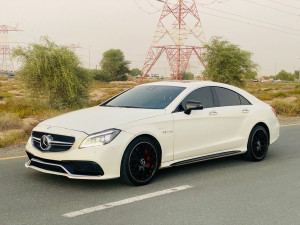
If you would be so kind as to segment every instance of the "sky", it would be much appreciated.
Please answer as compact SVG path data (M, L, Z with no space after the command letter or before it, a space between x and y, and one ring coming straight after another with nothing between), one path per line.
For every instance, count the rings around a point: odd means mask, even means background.
M80 57L85 67L96 68L101 60L103 52L111 48L120 49L124 52L126 59L131 62L130 68L142 68L147 53L153 38L160 15L160 9L164 6L162 2L155 0L0 0L0 25L18 26L22 31L9 33L9 40L21 42L23 46L31 42L38 42L41 36L47 36L58 44L67 45L76 44L81 46L75 51ZM259 66L259 75L273 75L283 69L290 72L300 69L300 0L196 0L197 6L207 42L214 36L220 36L232 43L239 45L243 49L253 53L253 59ZM166 58L162 58L150 73L168 73L168 66ZM193 58L188 69L194 73L199 73L202 69L199 62Z

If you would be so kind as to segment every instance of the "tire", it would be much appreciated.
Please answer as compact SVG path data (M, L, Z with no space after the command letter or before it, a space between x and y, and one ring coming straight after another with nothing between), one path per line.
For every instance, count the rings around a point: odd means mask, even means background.
M265 128L263 126L257 125L252 130L249 136L247 147L247 151L245 154L246 159L250 160L251 161L259 161L263 160L266 156L268 151L269 145L269 135Z
M145 185L150 183L154 177L158 169L160 162L160 153L158 144L151 139L147 137L138 137L131 142L126 149L122 159L121 168L120 170L121 180L126 183L138 186Z

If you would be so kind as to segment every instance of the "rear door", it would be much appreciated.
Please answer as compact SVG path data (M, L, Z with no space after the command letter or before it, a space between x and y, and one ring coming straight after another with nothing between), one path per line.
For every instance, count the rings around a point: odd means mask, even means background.
M221 87L213 87L212 90L215 98L219 106L215 108L214 116L215 120L215 131L214 135L217 135L216 142L218 140L219 150L238 149L244 145L245 137L242 136L242 130L252 109L252 106L249 101L239 94L229 89Z

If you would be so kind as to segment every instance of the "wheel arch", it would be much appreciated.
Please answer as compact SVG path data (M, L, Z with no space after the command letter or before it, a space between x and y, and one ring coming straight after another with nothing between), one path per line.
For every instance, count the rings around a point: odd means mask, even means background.
M149 138L150 139L154 142L155 142L158 147L158 151L159 157L158 167L160 167L162 158L162 149L161 145L157 139L158 138L156 138L153 136L149 134L141 134L137 136L132 139L128 144L126 148L135 140L138 138L145 137ZM125 153L125 150L122 157L122 159Z
M261 126L265 128L267 132L269 139L269 145L270 143L270 131L267 125L265 125L267 124L263 122L259 122L255 124L252 129L257 126Z

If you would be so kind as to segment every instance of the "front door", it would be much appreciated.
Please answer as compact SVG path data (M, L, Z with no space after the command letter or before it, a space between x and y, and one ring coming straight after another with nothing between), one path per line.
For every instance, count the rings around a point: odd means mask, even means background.
M173 114L174 124L174 160L182 159L186 158L205 154L216 151L216 140L214 135L216 131L216 122L214 113L216 110L212 94L212 91L210 87L204 87L195 90L188 95L182 102L177 109ZM203 110L193 110L189 115L184 113L184 109L185 103L189 100L198 101L202 103L203 106Z

